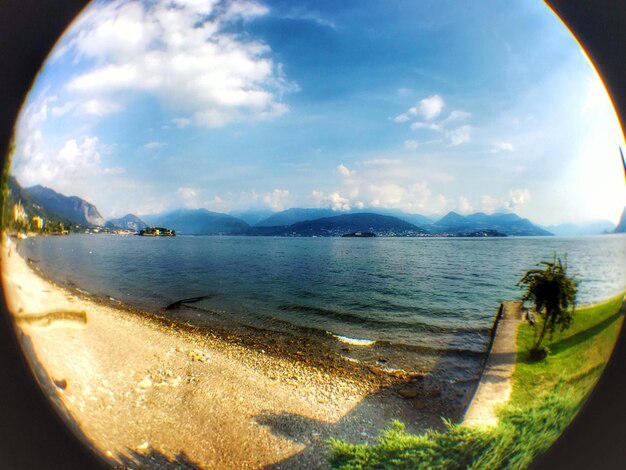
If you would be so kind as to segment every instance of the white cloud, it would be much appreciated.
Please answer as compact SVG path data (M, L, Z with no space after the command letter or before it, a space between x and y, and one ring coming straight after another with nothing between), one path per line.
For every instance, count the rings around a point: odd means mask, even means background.
M442 121L441 122L442 125L445 125L449 123L461 121L468 119L472 116L472 114L468 112L460 110L455 110L451 112L449 116Z
M526 204L530 199L530 191L527 189L514 189L509 192L509 200L505 201L503 205L505 209L512 210L519 206Z
M495 198L489 195L483 195L481 198L481 211L488 213L492 213L498 209L501 203Z
M398 123L406 122L410 120L411 118L406 114L403 114L396 116L393 120Z
M434 196L427 182L421 181L400 184L383 176L377 177L380 172L372 172L365 176L358 176L358 181L353 181L351 185L326 193L319 190L312 191L310 199L315 207L328 207L334 210L349 210L353 208L363 208L367 207L378 208L390 208L399 209L414 213L419 212L432 212L431 207L439 208L441 199L446 200L440 195Z
M462 195L459 199L459 204L458 209L460 213L464 214L468 214L474 212L474 208L473 207L467 198L463 196Z
M375 183L369 184L366 191L366 195L369 200L372 207L392 208L404 210L408 212L424 212L432 202L432 192L429 186L426 182L417 182L403 185L388 181L381 183Z
M247 20L267 14L270 10L265 6L252 1L245 1L231 2L228 6L224 16L224 20L229 20L241 18ZM210 3L216 3L215 1Z
M199 197L200 196L198 190L190 187L179 187L176 191L179 197L180 202L184 207L192 209L193 208L197 208L203 206Z
M593 75L586 78L585 81L585 90L584 101L582 109L583 114L592 115L598 115L610 108L610 99L608 99L606 90L604 85L597 73L593 73ZM591 68L595 71L595 67Z
M515 150L514 146L512 143L508 142L493 142L492 145L491 153L499 153L505 151L510 152Z
M425 129L423 128L437 131L441 130L441 126L438 124L430 123L426 123L418 121L415 122L410 125L411 130Z
M47 156L42 147L43 136L40 127L46 122L48 115L48 99L37 99L26 106L20 115L16 127L15 146L16 150L11 162L13 171L18 177L23 179L28 178L30 173L36 170L39 165L44 163ZM38 181L30 179L27 183L38 183Z
M83 138L80 143L75 139L67 140L57 156L56 163L63 165L65 169L86 168L97 166L100 162L100 154L96 149L98 141L98 137L92 137L88 136Z
M87 115L91 115L99 117L115 112L123 108L121 105L111 100L92 98L94 99L89 99L79 104L77 107L78 112Z
M371 204L374 207L395 207L405 199L408 191L403 186L393 183L388 182L381 184L370 184L368 188L372 197Z
M490 195L483 195L481 199L481 210L485 212L490 213L497 211L512 211L517 208L528 203L531 198L530 191L527 189L514 189L509 191L508 195L503 197L497 198Z
M64 194L79 194L82 198L92 199L98 192L98 185L110 187L111 179L125 173L126 169L120 166L106 167L101 156L109 154L109 148L101 142L97 136L81 134L80 129L74 129L78 136L73 138L66 138L57 144L44 141L43 133L50 115L60 115L71 110L71 106L50 107L50 104L58 99L54 96L45 98L45 90L24 108L19 118L15 135L16 148L12 160L11 171L24 186L39 184L50 187Z
M333 210L340 211L346 211L351 209L351 204L349 198L341 195L338 191L336 191L328 195L324 194L324 192L316 190L312 190L311 197L314 206L319 207L329 207Z
M55 117L63 116L64 115L75 109L76 105L76 103L72 101L69 101L63 104L64 105L52 107L51 112L52 116Z
M111 98L83 98L75 100L71 100L59 106L56 106L51 109L51 115L54 117L59 117L67 114L71 112L80 115L100 117L118 111L122 109L122 105Z
M366 166L387 166L400 164L402 161L399 159L381 158L377 158L379 159L376 159L366 160L361 163Z
M471 113L461 110L454 110L444 119L436 121L435 118L440 116L445 105L443 98L439 95L434 95L420 101L406 112L395 117L394 121L400 123L414 120L409 127L413 131L422 129L426 129L444 133L448 143L453 146L457 146L469 142L471 139L472 127L468 125L458 125L472 117ZM404 147L411 148L413 140L407 140ZM460 127L450 130L450 127L455 125ZM421 120L415 120L416 117L421 117Z
M423 99L418 102L406 112L395 117L394 121L399 123L408 121L418 116L420 116L427 121L432 120L440 115L445 105L443 98L438 95L433 95L433 96Z
M224 200L225 199L217 195L212 198L203 202L202 204L197 205L208 209L212 211L220 212L224 212L228 211L229 207L229 202Z
M75 91L90 94L102 93L114 90L118 90L131 88L139 78L145 78L139 76L137 65L131 64L124 64L107 65L83 74L76 77L69 82L67 87L71 91Z
M66 88L84 102L79 108L83 112L98 116L121 109L118 99L119 93L131 90L150 93L169 107L184 114L174 121L181 128L192 122L200 126L219 127L233 121L251 119L269 119L283 114L289 110L281 100L282 93L298 90L296 86L286 80L280 65L272 62L268 45L226 31L229 24L240 19L245 21L267 14L268 8L254 1L234 0L219 2L212 0L177 0L173 2L164 0L157 2L100 3L89 7L81 17L60 54L74 54L77 59L95 65L71 79Z
M349 169L349 168L342 163L343 164L338 165L336 169L338 173L345 177L349 177L353 175L354 175L354 171Z
M78 178L83 178L87 175L97 175L105 172L100 167L101 160L99 139L94 136L86 136L76 139L69 139L64 142L60 149L51 152L42 146L41 139L41 134L37 131L25 139L20 137L21 143L14 162L13 172L23 185L39 184L51 186L59 190L70 190Z
M125 173L126 169L122 167L109 167L111 168L106 168L102 169L102 174L107 175L120 175Z
M148 149L152 149L159 148L165 145L163 142L155 141L151 141L153 142L149 142L143 145L144 148Z
M449 142L453 146L457 146L469 142L471 139L471 127L468 125L464 125L460 127L451 131L446 132L446 136Z
M446 207L448 203L448 202L445 196L439 194L434 200L431 204L431 212L434 213L441 213Z
M289 199L289 191L284 189L274 189L273 191L265 193L263 197L263 202L274 211L279 211L283 210L288 207Z
M192 188L188 187L179 187L177 190L178 193L183 199L188 200L192 199L197 197L197 191Z
M346 211L351 209L350 201L348 198L341 196L338 192L334 192L328 196L328 200L330 204L331 209L333 210Z
M417 104L415 108L412 108L408 111L412 114L417 114L423 116L427 120L431 120L439 116L443 109L445 104L440 95L434 95L430 97L422 100Z
M405 140L404 143L404 147L408 150L416 150L419 146L419 145L418 141L410 139L411 140Z
M176 118L171 121L179 128L184 128L191 124L191 120L187 118Z
M359 171L351 174L350 178L341 178L339 186L320 188L312 193L311 198L315 207L371 207L399 209L414 213L430 213L441 210L447 203L441 192L449 187L456 177L431 166L440 160L422 156L402 159L393 158L393 155L380 155L379 157L357 162Z

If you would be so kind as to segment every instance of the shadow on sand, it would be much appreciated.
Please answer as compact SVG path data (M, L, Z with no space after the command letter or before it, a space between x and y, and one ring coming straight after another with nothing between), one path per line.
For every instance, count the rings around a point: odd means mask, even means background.
M179 452L176 456L170 457L152 448L148 448L145 452L139 452L128 448L128 454L116 457L119 464L113 468L120 469L158 469L202 470L204 468L193 462L184 452Z

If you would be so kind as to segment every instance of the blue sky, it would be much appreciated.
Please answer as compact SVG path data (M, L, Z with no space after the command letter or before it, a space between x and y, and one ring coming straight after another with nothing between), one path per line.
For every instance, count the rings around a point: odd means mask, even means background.
M58 42L30 94L17 125L13 172L23 185L43 184L63 193L77 195L95 203L105 217L155 213L179 207L202 207L221 212L251 208L330 207L338 210L365 207L395 208L425 214L513 211L542 224L609 219L616 222L626 202L626 189L617 146L623 145L621 131L601 81L571 35L543 3L520 1L331 1L176 0L170 1L94 2Z

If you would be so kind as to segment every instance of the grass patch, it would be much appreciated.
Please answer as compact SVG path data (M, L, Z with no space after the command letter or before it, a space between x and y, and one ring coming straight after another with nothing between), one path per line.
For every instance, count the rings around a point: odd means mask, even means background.
M602 304L577 310L571 329L554 337L547 345L553 353L541 362L531 362L527 349L532 345L533 328L523 323L518 332L518 355L511 401L499 411L499 425L492 428L474 428L446 423L446 430L442 432L432 430L420 435L412 435L406 432L402 423L396 422L381 435L376 445L355 445L334 439L330 441L329 459L333 468L345 470L368 469L396 469L400 468L421 469L492 469L503 468L520 469L527 468L533 460L553 443L571 421L600 376L616 341L623 319L621 296Z
M552 354L545 359L537 362L530 360L528 350L532 344L534 331L530 324L522 324L518 332L518 357L513 379L512 403L519 404L533 403L543 394L549 392L560 381L564 382L563 388L583 400L595 385L612 351L623 321L623 313L620 309L621 305L621 295L604 303L576 310L571 328L562 333L556 333L551 342L546 343Z

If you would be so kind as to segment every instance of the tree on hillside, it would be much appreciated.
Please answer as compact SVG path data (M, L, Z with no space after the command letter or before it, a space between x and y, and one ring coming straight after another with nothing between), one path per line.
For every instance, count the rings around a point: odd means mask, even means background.
M1 173L0 180L0 230L6 230L9 224L11 210L9 198L10 191L9 186L9 175L10 163L15 147L14 143L12 138L6 157L4 166Z
M578 286L573 276L568 276L566 263L562 262L560 258L555 255L552 261L542 261L539 265L545 267L541 269L535 269L527 271L516 285L526 289L522 298L524 302L529 301L533 303L536 312L541 321L534 325L535 331L535 339L531 351L531 357L540 358L547 356L548 349L540 347L548 332L551 338L557 329L564 330L570 326L573 320Z

